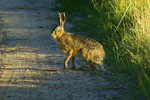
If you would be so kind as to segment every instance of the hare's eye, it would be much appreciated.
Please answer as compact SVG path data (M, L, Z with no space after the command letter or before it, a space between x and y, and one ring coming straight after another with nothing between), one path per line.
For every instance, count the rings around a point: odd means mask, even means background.
M56 31L58 32L61 31L57 29Z
M57 29L55 29L55 31L60 31Z

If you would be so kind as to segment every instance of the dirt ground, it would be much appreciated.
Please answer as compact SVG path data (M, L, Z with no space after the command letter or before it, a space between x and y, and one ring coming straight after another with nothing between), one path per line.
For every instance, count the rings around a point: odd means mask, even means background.
M53 27L58 23L54 16L57 16L57 12L52 10L53 0L0 0L0 100L108 100L114 96L118 95L121 90L116 88L116 84L109 80L107 75L103 73L93 71L71 70L63 70L63 63L65 56L65 54L61 52L57 46L56 42L50 37L50 33ZM66 23L66 30L70 25ZM69 61L69 66L71 66L70 63Z

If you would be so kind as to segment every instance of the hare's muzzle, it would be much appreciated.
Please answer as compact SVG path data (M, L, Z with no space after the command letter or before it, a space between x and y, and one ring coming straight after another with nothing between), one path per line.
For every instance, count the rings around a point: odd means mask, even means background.
M52 36L50 37L56 38L57 37L54 31L50 34Z

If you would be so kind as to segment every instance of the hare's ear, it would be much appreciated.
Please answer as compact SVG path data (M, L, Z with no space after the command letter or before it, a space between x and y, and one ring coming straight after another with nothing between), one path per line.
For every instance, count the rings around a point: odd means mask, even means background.
M59 22L61 26L64 26L65 20L66 19L65 12L59 12L58 14L59 18Z

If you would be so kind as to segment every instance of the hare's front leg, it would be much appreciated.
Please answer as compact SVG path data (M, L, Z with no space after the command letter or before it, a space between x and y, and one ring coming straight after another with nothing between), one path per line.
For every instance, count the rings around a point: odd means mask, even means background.
M71 49L67 54L67 55L64 62L64 69L67 69L68 65L69 64L67 64L69 60L73 53L73 51Z
M75 64L75 56L72 56L72 70L75 70L76 69Z

